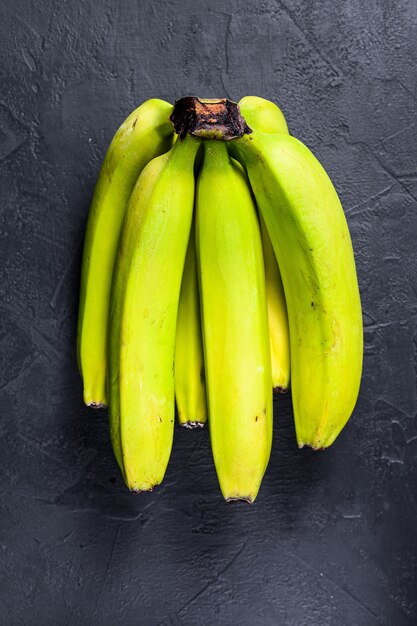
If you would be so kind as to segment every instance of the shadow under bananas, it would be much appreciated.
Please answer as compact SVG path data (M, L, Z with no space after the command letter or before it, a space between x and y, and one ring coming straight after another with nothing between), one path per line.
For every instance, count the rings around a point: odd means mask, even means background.
M297 445L291 399L291 392L284 394L275 394L274 399L274 421L272 450L270 460L256 504L267 507L269 513L275 520L281 536L299 532L301 526L308 523L308 519L324 492L327 477L331 474L331 470L333 455L333 448L321 451L315 451L307 447L299 449Z

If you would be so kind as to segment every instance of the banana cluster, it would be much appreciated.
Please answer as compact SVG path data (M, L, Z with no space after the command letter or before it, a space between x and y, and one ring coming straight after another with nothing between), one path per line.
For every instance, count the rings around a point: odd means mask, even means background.
M128 488L134 491L150 490L162 481L171 454L176 406L179 423L190 428L209 423L212 452L221 490L226 500L241 499L254 502L270 457L272 438L272 391L287 391L290 381L298 445L320 449L331 445L353 412L360 385L363 346L362 315L351 240L341 204L328 175L307 147L289 134L283 114L275 104L259 97L245 97L238 104L248 131L232 139L219 136L209 138L176 132L170 120L174 107L158 98L145 102L126 119L111 142L98 179L87 224L82 267L77 350L86 404L95 408L108 406L112 447Z

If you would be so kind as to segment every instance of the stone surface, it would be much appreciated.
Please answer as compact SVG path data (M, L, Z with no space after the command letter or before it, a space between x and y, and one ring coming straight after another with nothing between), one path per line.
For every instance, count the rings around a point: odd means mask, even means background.
M417 623L417 420L416 415L417 313L416 256L417 221L416 126L417 6L414 0L392 2L269 0L120 2L112 1L3 0L0 7L0 402L2 417L0 424L0 620L2 624L152 625L329 626L411 625ZM126 491L110 449L105 412L85 409L75 359L75 335L82 240L92 191L106 147L119 124L134 107L151 96L173 100L184 95L238 98L254 93L275 100L284 110L291 132L305 142L324 163L341 196L352 234L363 301L366 345L362 388L355 414L332 448L320 454L296 448L289 396L276 399L273 454L256 505L226 505L220 496L209 448L208 432L176 429L173 453L165 481L155 493L132 496Z

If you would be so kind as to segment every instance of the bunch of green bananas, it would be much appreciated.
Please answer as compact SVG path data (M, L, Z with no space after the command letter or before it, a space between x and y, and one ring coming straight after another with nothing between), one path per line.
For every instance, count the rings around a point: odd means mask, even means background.
M78 335L78 363L83 378L85 403L92 407L108 406L113 450L128 487L133 491L150 490L162 481L171 454L176 403L179 422L188 427L203 425L208 418L213 456L223 497L255 501L269 458L272 438L272 388L285 392L290 380L298 445L319 449L331 445L353 412L360 384L363 344L361 307L351 240L341 204L332 183L317 159L301 142L289 135L284 115L276 105L259 97L244 97L238 104L247 131L231 139L222 130L206 134L173 132L173 106L157 98L144 103L127 118L117 132L104 159L91 206L85 240L82 269Z

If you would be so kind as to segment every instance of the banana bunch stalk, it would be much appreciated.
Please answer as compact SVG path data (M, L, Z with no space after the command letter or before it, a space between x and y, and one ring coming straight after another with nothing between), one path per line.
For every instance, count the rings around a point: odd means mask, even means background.
M333 443L351 415L358 396L361 374L363 345L362 316L353 252L348 227L337 193L322 166L304 144L289 135L284 115L274 103L251 95L239 101L182 98L173 106L157 98L144 103L123 122L106 153L92 200L85 238L81 280L77 351L86 404L94 408L108 407L111 439L114 453L128 488L134 492L151 490L163 480L173 445L175 406L179 424L191 428L208 423L214 461L224 499L255 501L270 457L272 440L272 392L291 390L298 447L326 448Z

